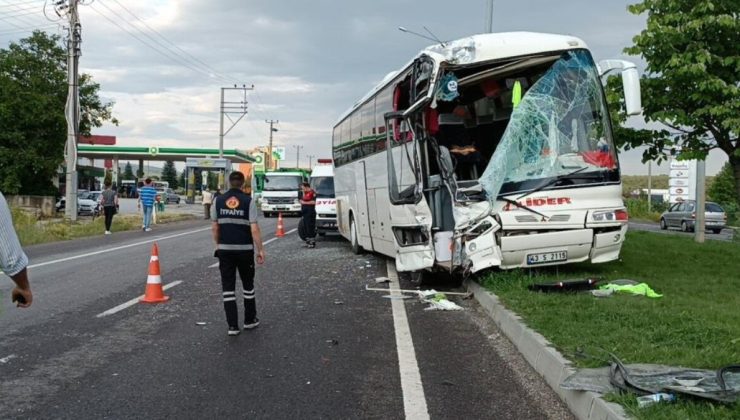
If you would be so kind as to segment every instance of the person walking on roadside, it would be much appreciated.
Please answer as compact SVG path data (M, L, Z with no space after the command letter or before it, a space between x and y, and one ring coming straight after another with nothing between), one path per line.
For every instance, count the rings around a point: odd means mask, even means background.
M113 217L116 213L118 205L118 195L116 191L112 189L112 185L111 181L106 180L104 184L105 188L101 195L102 195L101 201L103 208L105 219L105 234L110 236L111 232L111 228Z
M204 188L202 192L202 201L204 209L205 217L204 217L206 220L210 219L212 202L213 202L213 196L211 192L210 192L208 188Z
M33 299L27 272L28 259L21 247L17 235L13 226L11 213L4 196L0 192L0 270L10 277L16 285L11 292L11 299L18 307L25 308L31 306Z
M316 216L315 205L316 195L315 191L311 188L309 183L305 182L302 185L303 195L300 201L301 205L301 211L306 238L306 242L309 248L315 248L315 239L316 233L315 224Z
M216 247L215 255L219 260L219 267L221 276L223 301L228 327L228 336L235 336L239 334L238 315L236 291L236 275L237 269L243 285L244 317L244 329L253 329L259 325L256 310L254 281L255 269L255 255L257 264L264 264L265 255L259 227L257 221L257 211L254 201L241 190L245 179L243 173L236 171L229 175L230 189L215 199L211 212L213 237Z
M147 232L151 231L150 224L152 219L152 215L155 199L157 193L156 189L152 185L152 181L150 178L146 178L144 182L144 186L140 189L139 193L138 208L143 209L143 222L142 229Z

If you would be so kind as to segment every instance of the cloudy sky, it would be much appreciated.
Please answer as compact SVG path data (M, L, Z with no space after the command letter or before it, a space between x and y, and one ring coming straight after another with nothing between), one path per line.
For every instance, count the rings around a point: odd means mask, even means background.
M449 40L484 31L487 0L459 0L455 2L435 0L307 0L87 0L79 7L83 33L81 71L91 73L102 86L101 95L115 102L114 114L120 121L120 127L107 125L96 132L118 136L118 145L218 147L220 87L238 84L255 85L248 95L249 113L225 138L225 148L246 149L266 144L269 132L265 119L280 120L274 144L288 147L289 164L295 162L295 146L301 146L301 165L307 165L305 156L330 157L331 128L340 114L376 84L384 75L404 64L430 42L396 30L400 25L421 33L424 25L442 39ZM622 50L644 26L644 17L630 15L625 9L631 1L619 0L494 0L493 31L535 31L568 34L580 37L589 45L596 60L624 57ZM44 0L0 0L0 47L29 34L23 30L38 28L62 34L61 28L43 17ZM625 174L647 173L646 166L640 163L640 152L630 151L620 155ZM720 152L709 157L708 173L715 173L724 161ZM668 172L665 164L657 172Z

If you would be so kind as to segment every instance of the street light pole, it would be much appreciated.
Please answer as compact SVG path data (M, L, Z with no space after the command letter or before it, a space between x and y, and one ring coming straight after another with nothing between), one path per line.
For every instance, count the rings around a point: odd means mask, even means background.
M307 155L307 156L309 160L309 165L308 169L311 170L312 166L312 161L315 156L313 155Z
M277 132L279 129L272 127L280 122L277 120L265 120L266 123L270 124L269 144L268 151L268 161L266 162L267 166L268 171L273 169L273 132Z
M296 150L296 168L300 168L299 162L300 150L300 149L304 147L300 145L293 145L293 146Z

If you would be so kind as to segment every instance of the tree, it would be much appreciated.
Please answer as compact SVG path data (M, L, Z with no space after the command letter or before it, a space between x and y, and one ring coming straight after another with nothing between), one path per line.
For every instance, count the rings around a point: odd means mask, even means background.
M737 0L645 0L629 6L629 12L638 15L647 13L647 28L633 38L634 45L625 49L626 54L639 55L647 62L646 72L641 81L645 121L657 121L670 129L652 131L616 128L618 144L626 148L646 146L642 161L657 159L659 162L670 154L682 159L705 159L711 149L720 149L728 155L733 174L735 197L740 200L740 99L740 11ZM626 119L623 110L615 120L622 122ZM610 85L612 94L615 83L612 79ZM614 96L610 94L610 102L614 103Z
M0 49L0 190L9 194L56 194L52 181L63 159L63 152L67 137L65 110L67 91L67 65L66 50L62 47L61 36L35 31L30 37L12 43L5 49ZM111 114L113 103L102 101L98 95L100 87L89 75L83 73L80 77L80 134L89 134L92 127L100 127L106 119L117 125L117 121Z
M733 172L730 164L728 161L722 168L718 174L714 178L708 190L709 199L722 205L727 214L730 219L737 217L737 212L740 208L740 201L737 200L735 193Z
M125 166L124 172L122 178L124 180L134 180L135 178L130 162L127 162Z
M178 181L177 172L173 161L166 161L161 174L161 180L169 183L170 188L174 189L178 188Z
M184 168L180 175L179 180L179 187L183 187L184 188L187 184L186 180L187 168Z

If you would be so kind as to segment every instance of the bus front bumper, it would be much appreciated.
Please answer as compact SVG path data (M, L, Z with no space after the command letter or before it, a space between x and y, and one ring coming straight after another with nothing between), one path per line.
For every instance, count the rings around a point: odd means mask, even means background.
M601 263L617 259L623 243L627 228L626 224L619 228L605 232L595 233L593 229L583 229L541 233L513 236L505 236L501 238L501 253L502 257L501 268L506 269L556 265L586 261L590 259L594 263Z

